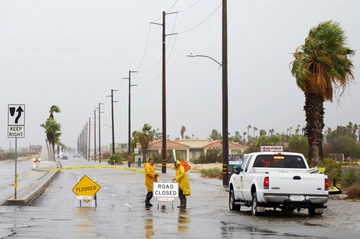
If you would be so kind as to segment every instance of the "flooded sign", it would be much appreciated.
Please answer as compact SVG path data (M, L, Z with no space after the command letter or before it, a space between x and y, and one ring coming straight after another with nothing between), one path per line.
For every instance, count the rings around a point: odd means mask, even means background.
M87 176L85 174L74 187L72 190L77 196L93 196L99 191L101 187L95 182Z
M160 182L154 182L153 189L153 193L154 197L178 197L178 183Z

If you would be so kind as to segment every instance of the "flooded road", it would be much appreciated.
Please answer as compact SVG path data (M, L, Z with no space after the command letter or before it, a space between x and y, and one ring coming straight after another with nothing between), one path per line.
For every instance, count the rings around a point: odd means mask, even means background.
M281 211L271 212L266 212L264 216L258 217L252 217L249 209L244 207L239 212L229 212L228 207L228 194L223 188L221 179L202 179L198 173L188 173L192 194L188 199L188 209L180 210L176 207L179 203L179 199L175 200L174 205L170 202L160 202L158 210L156 198L151 199L153 206L150 210L145 209L144 201L146 193L143 174L125 170L99 168L90 169L63 170L59 172L54 181L38 199L29 206L0 206L0 238L168 238L359 238L360 230L360 203L341 200L330 200L324 214L320 216L309 217L307 211L285 215ZM85 175L96 181L102 187L97 195L97 207L93 207L92 202L82 204L81 208L76 204L75 195L72 190L80 178ZM76 160L61 161L64 168L76 165L106 165L78 159ZM175 174L174 170L167 170L167 174L161 174L160 181L169 182Z

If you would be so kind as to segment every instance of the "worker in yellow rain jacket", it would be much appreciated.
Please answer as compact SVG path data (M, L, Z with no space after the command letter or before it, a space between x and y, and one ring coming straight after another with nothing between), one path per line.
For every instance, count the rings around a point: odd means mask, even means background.
M154 164L154 160L151 158L149 158L147 163L144 164L145 168L145 184L147 189L147 193L145 201L145 207L148 208L153 206L150 202L150 201L153 196L153 182L157 182L157 178L159 175L159 174L155 172L153 165Z
M186 208L187 201L186 196L190 196L190 187L189 182L187 177L186 172L184 168L178 160L175 162L175 166L176 174L172 181L174 182L174 181L178 182L179 186L179 194L180 204L177 208L184 209Z

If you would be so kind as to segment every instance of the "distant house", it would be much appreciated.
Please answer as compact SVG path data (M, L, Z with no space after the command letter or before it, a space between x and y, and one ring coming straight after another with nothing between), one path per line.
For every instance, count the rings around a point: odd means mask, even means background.
M189 151L190 146L174 141L170 140L166 140L166 150L169 151L169 150L172 151L182 159L188 158L187 157L187 155ZM161 155L162 145L162 140L157 140L150 143L147 149L147 158L151 157L152 154L157 152L160 156Z
M181 159L191 162L198 158L202 153L206 154L207 150L213 148L217 148L222 149L222 140L196 139L179 139L174 141L170 140L166 140L166 150L168 151L170 150ZM162 145L162 140L158 140L150 143L148 147L148 158L155 152L161 155ZM242 154L244 150L244 146L238 143L234 142L229 142L229 155L235 155Z

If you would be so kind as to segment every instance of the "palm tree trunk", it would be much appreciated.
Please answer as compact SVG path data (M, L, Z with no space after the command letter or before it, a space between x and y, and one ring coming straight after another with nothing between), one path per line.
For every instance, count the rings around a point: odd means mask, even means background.
M143 157L143 163L146 163L147 161L147 156L146 158L147 153L147 149L142 149Z
M308 137L309 151L308 160L309 158L309 164L313 166L314 165L318 165L319 162L323 160L322 144L323 138L322 131L324 127L323 117L324 119L324 108L323 104L324 100L318 95L313 93L305 93L305 103L304 110L306 114L306 122L305 133L304 135Z

